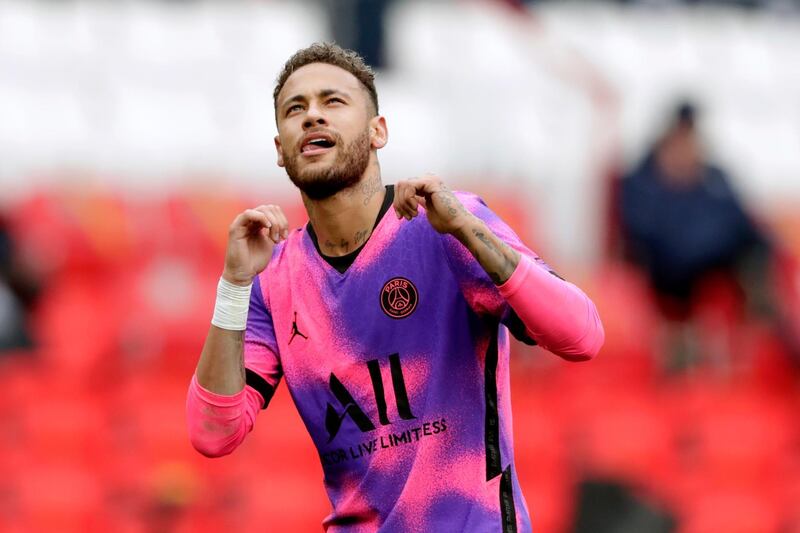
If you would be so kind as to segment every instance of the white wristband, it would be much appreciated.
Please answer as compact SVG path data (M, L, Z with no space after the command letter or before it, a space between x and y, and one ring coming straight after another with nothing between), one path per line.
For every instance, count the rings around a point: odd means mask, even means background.
M252 283L246 286L242 286L231 283L221 277L218 284L216 302L212 319L211 324L220 328L228 330L241 331L246 329Z

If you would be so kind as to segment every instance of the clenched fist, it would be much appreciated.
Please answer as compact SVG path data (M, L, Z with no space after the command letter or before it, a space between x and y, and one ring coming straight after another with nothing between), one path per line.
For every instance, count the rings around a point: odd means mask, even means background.
M431 174L427 174L421 177L398 181L395 188L394 208L398 218L404 218L410 220L418 215L418 205L422 205L426 210L426 215L432 227L439 233L455 234L465 227L468 223L474 221L474 215L467 211L458 199L444 184L438 176Z
M276 205L262 205L255 208L246 210L238 215L230 226L224 269L222 277L232 283L240 285L247 285L251 283L254 277L266 267L272 255L274 245L288 237L288 222L280 207Z

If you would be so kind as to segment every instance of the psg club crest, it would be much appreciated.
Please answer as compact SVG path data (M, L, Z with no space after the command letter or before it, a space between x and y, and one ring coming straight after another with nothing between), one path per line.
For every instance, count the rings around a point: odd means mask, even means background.
M402 277L395 277L386 282L381 291L380 299L382 308L385 314L394 319L401 319L410 315L416 308L418 301L418 293L417 289L413 283L407 279Z

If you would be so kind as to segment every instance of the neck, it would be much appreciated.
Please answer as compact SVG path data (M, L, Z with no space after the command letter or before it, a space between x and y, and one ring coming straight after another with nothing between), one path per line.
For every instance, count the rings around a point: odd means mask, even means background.
M353 186L343 190L328 198L321 200L312 200L303 193L302 198L310 220L316 234L320 249L325 256L342 256L354 251L366 241L370 235L384 198L385 190L382 184L379 164L375 159L370 164L359 182Z

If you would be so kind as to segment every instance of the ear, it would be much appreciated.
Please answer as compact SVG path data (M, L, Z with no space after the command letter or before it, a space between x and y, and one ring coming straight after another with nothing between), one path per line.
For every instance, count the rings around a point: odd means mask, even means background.
M374 149L381 149L388 143L388 131L385 118L379 115L377 115L371 119L369 124L371 148Z
M277 134L274 138L274 141L277 153L277 164L280 168L285 166L282 148L279 137Z

